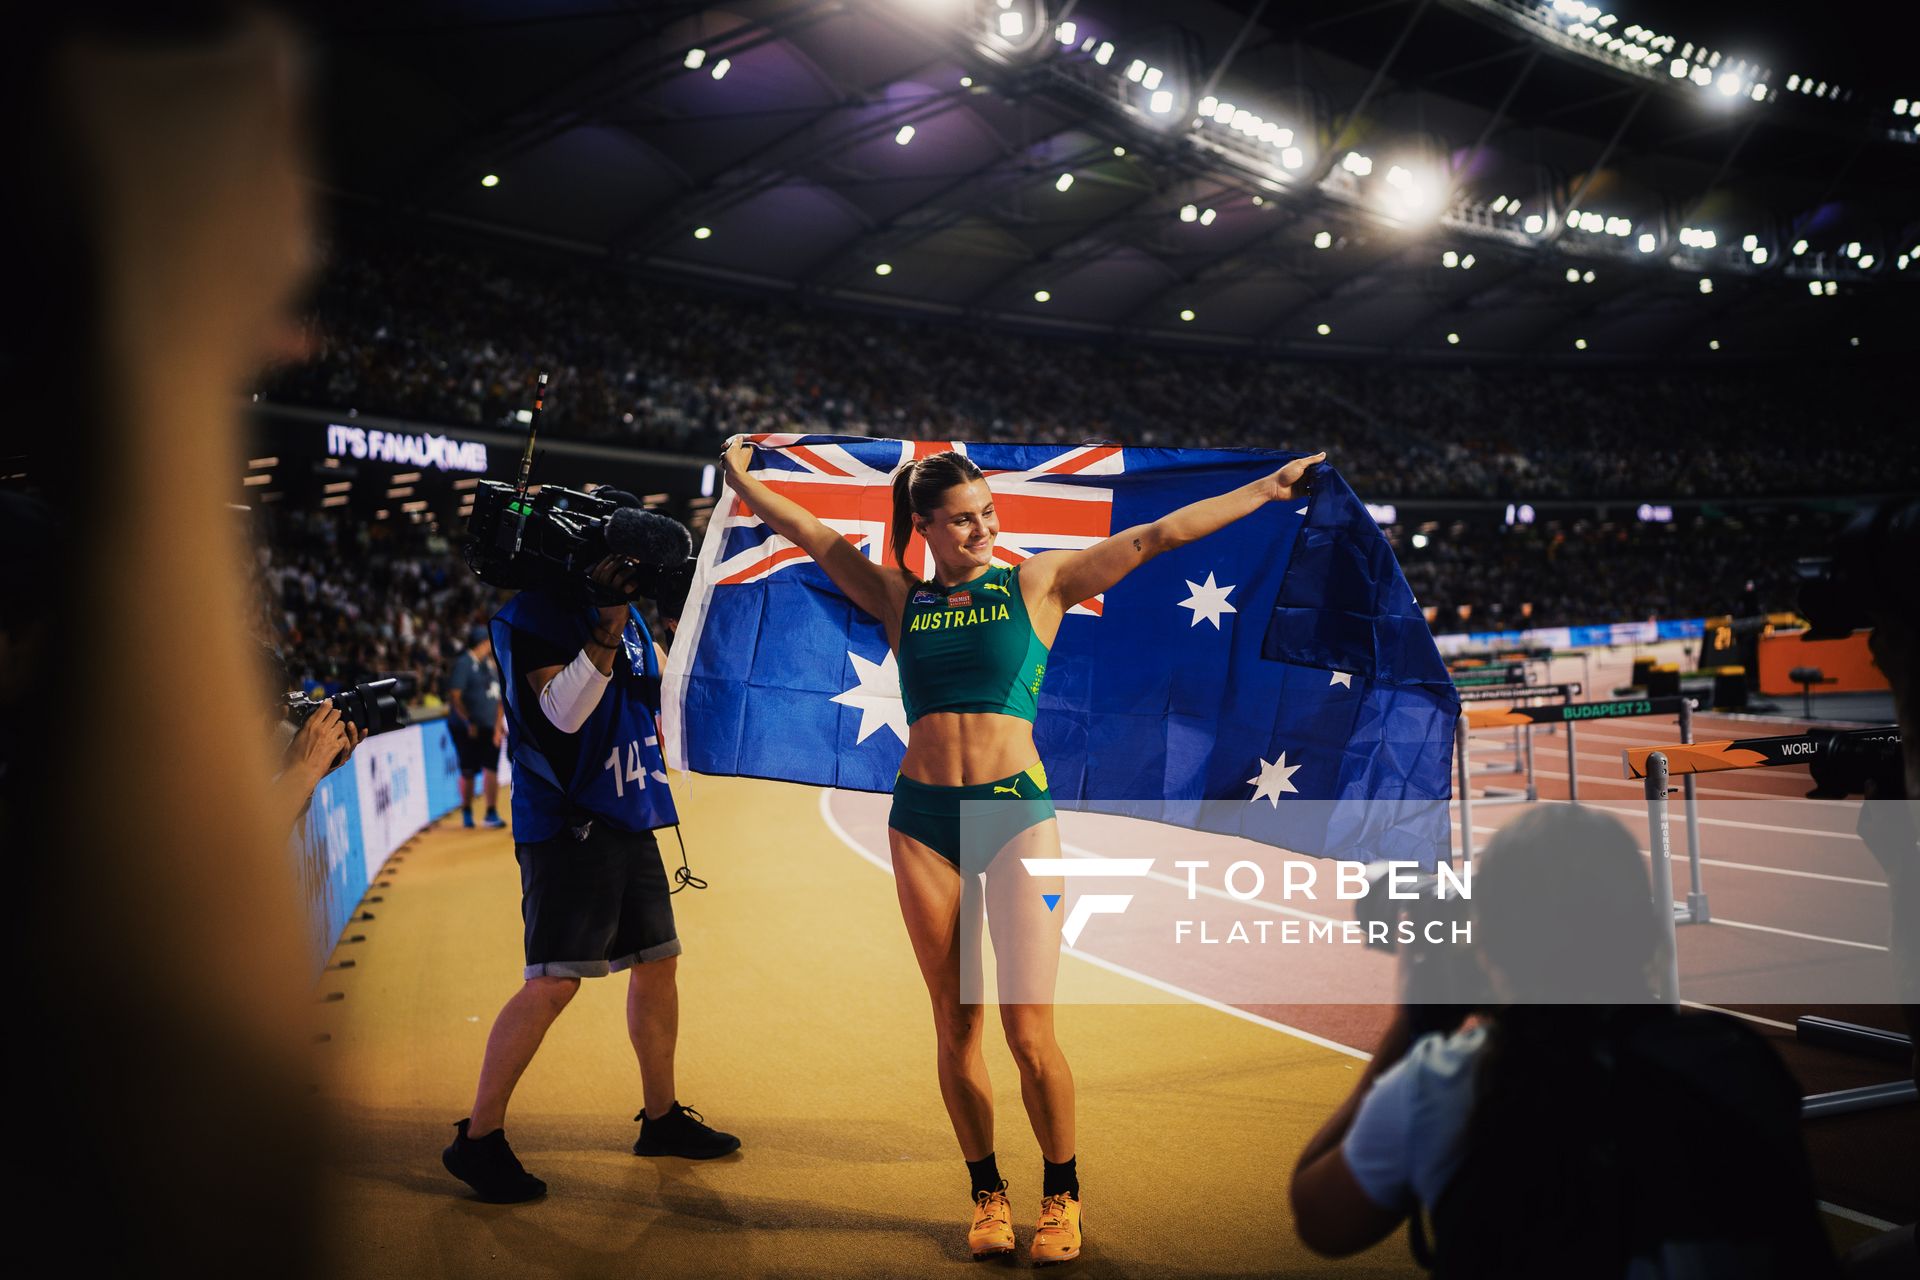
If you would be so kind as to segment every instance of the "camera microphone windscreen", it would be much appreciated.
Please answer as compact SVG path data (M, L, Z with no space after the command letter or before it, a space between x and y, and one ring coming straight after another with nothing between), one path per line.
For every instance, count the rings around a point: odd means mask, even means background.
M605 535L608 551L644 563L669 568L677 567L689 558L692 550L691 534L678 520L650 511L624 507L613 512L607 519Z

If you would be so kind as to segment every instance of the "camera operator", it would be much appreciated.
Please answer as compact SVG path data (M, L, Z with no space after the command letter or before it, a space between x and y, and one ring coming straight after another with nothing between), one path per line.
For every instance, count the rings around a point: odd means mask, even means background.
M443 1164L489 1202L530 1200L546 1192L546 1183L526 1172L510 1149L502 1126L512 1092L553 1021L574 996L581 980L628 969L627 1027L640 1070L644 1099L635 1154L711 1159L738 1149L739 1139L711 1128L675 1097L674 1064L678 1024L676 965L680 952L665 869L652 830L678 821L657 739L660 674L659 654L636 610L623 603L599 608L565 588L524 589L495 616L492 633L507 715L509 748L514 769L513 826L522 884L525 954L524 983L498 1014L490 1034L471 1116L457 1123L458 1136L443 1154ZM615 554L599 561L589 576L597 588L616 597L636 595L636 561Z
M1664 950L1638 845L1617 819L1593 810L1559 804L1539 807L1500 831L1475 864L1470 898L1475 956L1490 994L1457 1030L1414 1037L1407 996L1349 1098L1306 1145L1292 1177L1291 1202L1302 1242L1323 1255L1344 1256L1373 1245L1410 1217L1415 1258L1442 1276L1687 1277L1814 1277L1834 1275L1799 1130L1800 1090L1770 1047L1742 1023L1721 1014L1685 1014L1655 1002L1655 978ZM1431 1254L1422 1213L1432 1215Z
M486 627L474 626L468 634L468 648L455 663L447 682L451 709L449 725L458 758L463 828L475 827L471 811L475 774L482 775L486 808L482 825L493 830L505 826L497 811L498 784L497 769L498 754L505 739L506 721L497 672L492 663L492 642Z

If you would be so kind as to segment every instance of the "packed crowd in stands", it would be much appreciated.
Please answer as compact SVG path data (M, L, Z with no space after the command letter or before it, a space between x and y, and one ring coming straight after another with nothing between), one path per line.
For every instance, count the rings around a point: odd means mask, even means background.
M1797 370L1556 371L1315 363L1068 340L814 307L795 299L726 295L636 279L584 259L445 237L428 242L360 229L333 241L312 301L312 360L273 373L260 388L266 399L455 425L506 425L526 403L536 369L553 372L544 430L654 449L707 455L732 433L794 430L937 439L1328 449L1354 488L1371 499L1733 496L1876 491L1920 479L1920 437L1886 423L1883 388Z
M471 625L485 621L497 604L492 591L477 580L448 541L422 523L386 522L369 524L342 513L265 508L257 518L255 596L261 610L255 624L256 639L280 652L292 688L334 694L370 679L402 674L415 680L415 699L432 706L444 701L445 679Z
M1830 519L1792 517L1756 523L1702 520L1683 525L1599 525L1585 522L1526 525L1455 525L1424 532L1425 546L1413 545L1414 529L1396 528L1388 533L1417 602L1434 611L1430 620L1436 634L1792 610L1798 589L1794 560L1823 552L1836 527Z

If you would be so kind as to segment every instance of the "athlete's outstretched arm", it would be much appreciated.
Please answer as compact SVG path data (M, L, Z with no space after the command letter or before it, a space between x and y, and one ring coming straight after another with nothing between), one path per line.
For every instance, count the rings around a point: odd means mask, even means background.
M1125 529L1084 550L1041 553L1025 563L1020 571L1034 588L1047 590L1063 610L1111 589L1131 571L1155 556L1198 540L1254 512L1268 502L1293 500L1306 492L1305 477L1310 468L1326 459L1323 452L1290 462L1271 475L1224 494L1187 505L1150 523Z
M728 484L772 530L806 552L859 608L884 624L899 609L894 606L887 571L856 551L848 540L799 504L779 494L748 473L754 447L742 436L732 442L723 456L725 477Z

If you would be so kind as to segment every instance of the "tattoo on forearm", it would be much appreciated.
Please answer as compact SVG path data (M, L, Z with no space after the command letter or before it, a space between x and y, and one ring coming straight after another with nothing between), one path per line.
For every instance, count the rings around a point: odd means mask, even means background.
M1132 540L1133 547L1136 551L1140 551L1143 549L1141 539L1135 536Z

